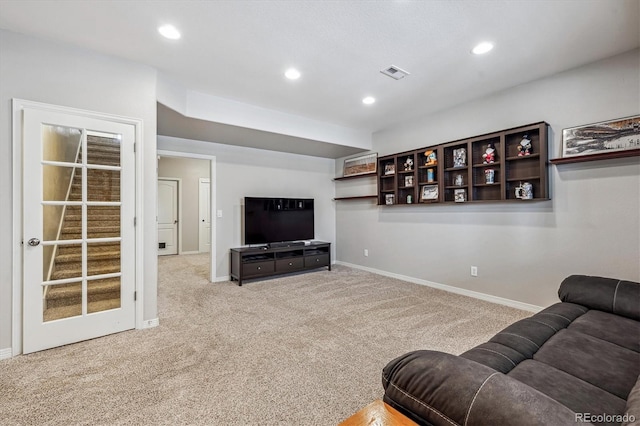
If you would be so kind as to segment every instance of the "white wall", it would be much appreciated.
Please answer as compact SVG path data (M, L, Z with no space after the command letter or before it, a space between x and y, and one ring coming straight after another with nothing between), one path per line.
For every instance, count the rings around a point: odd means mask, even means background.
M6 200L11 200L12 172L11 99L18 98L142 119L144 123L143 136L138 152L143 156L144 186L143 205L153 207L143 210L144 234L144 291L144 319L153 319L157 317L157 262L155 245L156 161L156 71L148 67L96 54L83 50L5 31L0 31L0 194L3 201L0 205L0 349L11 347L12 265L12 204Z
M333 200L334 188L332 180L335 170L335 162L330 159L284 153L162 136L158 136L158 149L162 150L186 152L216 156L216 173L215 180L217 209L223 212L223 218L212 217L217 227L216 241L217 245L216 264L218 278L229 277L229 248L244 245L241 237L242 215L242 204L245 196L284 197L314 198L315 218L315 239L335 243L335 209ZM335 259L335 244L332 247L332 259Z
M552 200L547 202L521 203L500 203L485 205L421 206L388 208L375 206L373 202L343 202L337 205L337 260L541 306L557 302L557 289L562 279L571 274L588 274L640 281L640 166L637 158L612 160L549 167ZM429 116L414 120L374 134L373 150L382 155L433 145L539 121L546 121L551 125L550 159L561 154L561 133L563 128L640 114L640 52L636 50L524 85ZM470 265L479 266L479 277L470 276ZM362 256L365 248L369 249L369 257ZM350 188L353 195L359 188Z
M180 178L182 183L182 193L181 197L182 205L182 216L179 220L181 225L182 235L182 252L195 252L199 251L199 179L204 178L209 179L210 173L210 161L189 158L173 157L167 157L163 156L158 161L158 177Z

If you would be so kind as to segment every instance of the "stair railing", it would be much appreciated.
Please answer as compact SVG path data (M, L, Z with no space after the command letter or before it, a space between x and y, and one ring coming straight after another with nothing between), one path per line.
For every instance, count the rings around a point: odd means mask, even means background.
M54 244L49 263L49 266L46 281L50 281L54 268L58 247L58 243ZM63 205L63 207L57 231L56 242L60 240L65 218L67 205ZM77 167L74 167L71 174L67 191L65 198L65 202L69 201L69 198L71 193ZM82 145L82 135L85 134L85 130L82 131L75 157L74 164L77 164L80 156ZM46 297L50 286L45 286L43 297L46 304Z

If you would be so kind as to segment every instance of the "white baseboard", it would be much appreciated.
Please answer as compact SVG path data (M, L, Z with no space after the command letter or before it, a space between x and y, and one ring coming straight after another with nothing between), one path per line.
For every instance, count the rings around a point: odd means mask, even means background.
M0 360L7 359L12 357L12 348L7 348L3 349L0 349Z
M203 253L205 252L193 251L183 251L179 254L181 255L185 255L198 254Z
M159 326L159 318L155 318L155 319L148 320L144 320L141 329L146 329L153 328Z
M483 293L429 281L376 269L340 261L336 261L336 264L346 266L384 276L431 287L449 292L474 298L519 309L536 313L544 309L543 307Z
M223 276L221 277L216 277L214 281L215 282L223 282L230 281L230 276Z

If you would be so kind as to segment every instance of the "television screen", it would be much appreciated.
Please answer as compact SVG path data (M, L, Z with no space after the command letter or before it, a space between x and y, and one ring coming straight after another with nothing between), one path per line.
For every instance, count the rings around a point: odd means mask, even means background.
M245 197L244 216L245 244L261 244L286 241L309 240L314 238L314 199L267 198Z

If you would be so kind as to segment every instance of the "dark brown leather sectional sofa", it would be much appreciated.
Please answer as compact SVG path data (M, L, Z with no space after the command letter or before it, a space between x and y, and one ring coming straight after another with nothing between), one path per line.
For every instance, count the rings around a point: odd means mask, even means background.
M559 295L561 301L528 318L510 325L488 341L458 356L427 350L410 352L391 361L383 370L384 401L420 424L429 425L519 425L640 424L640 283L607 278L574 275L565 279L560 286Z

